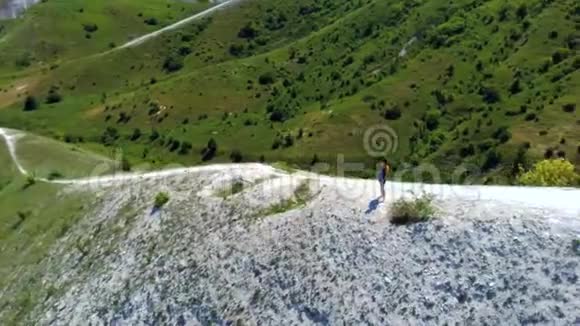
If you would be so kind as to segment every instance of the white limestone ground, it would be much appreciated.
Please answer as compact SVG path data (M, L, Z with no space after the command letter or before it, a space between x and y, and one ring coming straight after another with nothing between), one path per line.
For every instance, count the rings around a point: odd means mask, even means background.
M258 164L202 170L163 178L136 179L94 188L97 195L93 208L86 218L60 242L44 265L47 272L43 277L44 283L63 292L38 307L29 321L52 325L109 324L227 324L231 323L284 325L313 324L440 324L444 323L510 325L532 323L568 325L580 322L580 283L580 248L573 247L573 241L580 230L574 224L558 227L567 219L576 220L579 215L553 207L534 207L492 198L466 201L450 194L437 200L443 211L438 221L397 228L387 222L384 205L369 213L368 204L375 197L370 182L349 179L347 184L330 178L308 179L303 174L291 175ZM295 191L303 182L309 182L310 194L305 204L274 214L269 208L294 196ZM244 191L223 199L216 194L235 180L245 181ZM167 191L172 199L164 209L152 211L153 198L158 191ZM84 249L78 249L78 243L88 243ZM81 185L74 185L70 189L77 192Z
M562 189L433 185L389 183L389 200L408 195L408 190L435 194L440 211L439 218L432 222L402 227L392 226L387 219L387 205L373 205L378 192L375 181L329 177L300 172L290 174L262 164L232 164L66 181L62 195L70 191L85 191L93 194L94 200L84 218L63 237L41 264L47 299L26 319L29 323L54 325L117 324L228 324L232 323L286 325L311 324L491 324L495 325L536 324L572 325L580 323L580 248L574 241L580 235L580 189ZM169 192L171 201L159 211L152 210L153 199L159 191ZM242 191L224 198L219 194L239 181L244 184ZM8 143L17 146L16 137L7 137ZM307 183L308 195L297 193Z

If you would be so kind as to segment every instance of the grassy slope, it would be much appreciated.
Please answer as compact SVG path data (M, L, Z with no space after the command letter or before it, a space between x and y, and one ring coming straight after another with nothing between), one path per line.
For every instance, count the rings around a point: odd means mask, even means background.
M230 152L239 148L246 160L256 160L263 154L268 161L284 160L307 165L315 154L323 160L335 163L337 154L344 153L348 159L372 164L362 145L362 136L368 127L386 122L398 132L398 151L389 155L399 168L408 163L430 162L441 168L449 181L453 169L461 163L469 164L481 181L505 183L509 181L515 155L522 143L529 142L527 161L540 159L550 146L578 164L580 110L568 114L561 109L566 104L580 105L577 91L579 82L577 45L569 43L579 34L580 15L573 1L505 3L501 1L455 1L451 7L446 1L337 1L321 4L308 0L292 2L252 0L137 47L103 56L80 59L28 78L38 78L29 92L43 98L51 86L58 86L65 100L55 105L44 105L36 112L22 112L20 103L0 111L0 124L35 130L55 137L82 136L86 143L101 143L105 128L113 128L121 135L115 140L106 143L121 147L136 161L146 161L158 164L177 162L188 164L201 162L200 152L210 137L218 142L218 160L227 160ZM173 73L166 73L162 67L169 55L183 62L185 68ZM480 91L485 88L495 90L501 98L495 103L484 103ZM288 135L294 136L294 146L273 150L273 142ZM398 106L402 114L401 119L385 121L384 111ZM250 22L256 33L249 38L239 38L239 31ZM267 72L275 77L274 85L260 85L257 79ZM286 118L285 123L272 123L269 118L272 110ZM552 62L552 55L562 48L566 55L561 62ZM408 47L406 57L399 57L399 52L414 36L418 40ZM511 95L509 88L516 79L520 80L521 91ZM23 78L19 76L3 83L12 90ZM506 140L496 133L504 125L510 131ZM136 127L143 135L133 140L128 140ZM180 48L191 48L191 54L183 56L177 54ZM158 131L162 137L151 142L152 129ZM178 154L182 142L193 147ZM545 61L550 63L545 71L539 70ZM525 12L517 9L527 3ZM300 128L305 137L297 138ZM438 102L435 92L443 94Z
M44 300L47 295L54 295L48 284L40 284L40 276L44 271L38 269L38 263L45 258L53 243L63 236L67 231L83 213L83 207L84 195L79 193L63 195L59 194L60 189L56 186L43 183L37 183L24 190L25 181L23 176L19 175L12 163L4 142L0 142L0 164L2 168L0 172L0 313L0 323L4 325L18 324L37 302ZM66 157L60 156L62 160L66 161Z
M28 134L18 140L17 147L17 153L20 162L27 171L31 172L34 176L42 178L54 177L58 175L58 178L75 178L93 176L107 174L113 172L116 165L112 159L119 159L117 154L113 153L110 158L94 154L78 147L78 146L66 144L44 137Z
M52 0L32 7L28 13L18 22L0 22L2 26L7 25L1 33L6 37L2 44L3 49L0 59L2 70L7 69L9 65L18 61L22 67L26 61L35 66L39 63L54 63L108 50L114 44L122 44L130 39L148 32L153 31L178 19L183 18L208 7L208 2L204 1L197 3L184 3L176 2L172 4L162 0L149 0L143 1L121 0L113 2L106 1ZM99 28L93 32L87 32L83 27L89 24L94 24ZM152 17L157 18L157 26L145 24L144 20Z

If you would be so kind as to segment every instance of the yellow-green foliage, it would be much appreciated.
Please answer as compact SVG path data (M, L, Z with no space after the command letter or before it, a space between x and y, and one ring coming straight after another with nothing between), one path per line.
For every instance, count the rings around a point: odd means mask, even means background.
M580 176L575 172L573 164L563 159L553 159L551 160L545 160L538 163L533 167L533 169L527 172L523 172L518 178L518 183L530 186L571 186L578 185L580 180Z
M161 209L165 204L169 202L170 198L168 194L164 192L161 192L157 194L154 201L154 208L159 209Z

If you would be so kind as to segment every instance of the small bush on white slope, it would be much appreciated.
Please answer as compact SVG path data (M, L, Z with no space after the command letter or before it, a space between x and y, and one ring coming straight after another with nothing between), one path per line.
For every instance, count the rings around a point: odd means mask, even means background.
M420 196L416 196L410 199L403 198L396 201L391 205L391 221L393 224L402 225L423 222L433 219L435 216L437 211L433 204L434 199L433 195L423 194Z

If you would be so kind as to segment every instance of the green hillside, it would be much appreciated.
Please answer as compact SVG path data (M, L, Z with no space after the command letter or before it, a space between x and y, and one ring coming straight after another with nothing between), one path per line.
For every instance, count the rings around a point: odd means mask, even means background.
M462 164L480 182L511 183L518 165L526 166L542 158L564 156L580 167L580 55L580 7L575 0L550 1L442 0L373 1L247 0L132 48L110 51L119 44L211 6L207 3L126 0L113 2L59 1L43 2L16 21L0 22L0 126L30 130L106 153L119 146L132 163L150 162L158 166L178 162L186 165L226 161L284 161L307 168L314 160L336 164L339 153L349 162L364 162L367 170L356 174L369 175L375 159L363 147L366 129L385 124L397 132L396 148L386 154L398 171L427 162L441 169L443 181L455 181L455 169ZM32 104L26 109L25 96L33 96Z
M89 196L80 190L66 193L61 192L61 187L43 182L33 182L21 175L15 167L4 143L4 139L0 139L0 208L0 286L3 294L0 298L0 322L4 325L23 324L23 318L39 303L55 294L55 289L41 282L42 277L48 271L40 269L39 263L45 259L53 245L59 241L86 213ZM27 166L34 170L42 170L48 168L51 163L60 159L63 167L69 162L76 160L79 154L66 154L65 147L55 142L52 148L57 152L45 152L43 159L35 162L28 160ZM28 150L34 150L31 146L26 146ZM28 142L35 139L31 135ZM46 166L44 160L49 161Z

